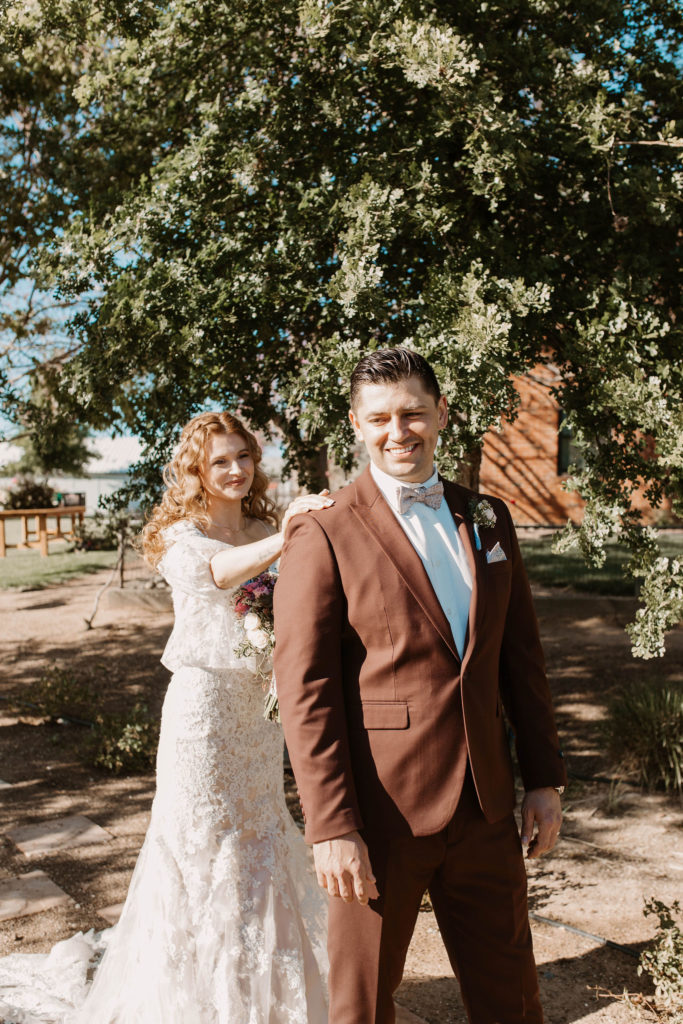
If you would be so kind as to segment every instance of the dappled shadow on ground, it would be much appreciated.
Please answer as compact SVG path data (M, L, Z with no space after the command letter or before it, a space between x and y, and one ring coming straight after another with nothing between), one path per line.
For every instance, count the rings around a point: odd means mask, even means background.
M64 596L54 596L52 591L51 596L45 599L46 600L34 599L31 606L34 610L42 609L40 610L62 607L67 603L67 598Z
M547 669L555 704L556 716L569 772L581 777L613 775L605 750L604 723L610 702L626 684L648 678L659 680L683 678L683 629L674 630L667 638L667 654L655 664L632 658L629 639L623 627L635 617L636 601L588 597L575 599L549 598L535 600L546 658Z
M29 637L18 643L5 635L0 641L0 649L3 659L3 678L24 681L27 657L30 664L34 662L43 663L60 658L66 658L75 663L84 658L100 656L103 660L117 658L132 659L153 655L158 660L170 631L168 617L164 615L164 620L157 623L148 619L139 623L134 621L105 622L88 631L84 623L82 631L60 634L58 616L54 634L45 640L39 636Z
M26 825L67 814L82 814L91 818L104 828L116 827L122 816L129 817L140 811L148 811L154 789L155 781L154 772L119 778L77 763L61 764L57 759L46 760L38 774L2 791L3 797L3 827L6 831L18 825ZM0 730L0 744L2 744L4 730Z
M571 874L564 870L555 870L552 875L548 876L540 872L534 876L528 892L529 912L542 913L547 904L556 894L559 888L565 893L572 892L581 893L584 887L584 883L579 874L575 873Z
M57 667L66 672L78 683L84 683L91 687L97 696L99 709L111 712L128 708L137 700L142 700L158 712L170 675L159 662L169 631L168 624L155 626L146 623L143 630L130 624L110 625L87 631L80 636L55 637L42 642L38 639L17 644L0 643L0 657L3 665L0 693L5 699L0 706L0 712L14 701L27 697L27 688L41 678L50 667Z
M39 763L37 743L41 733L44 741L51 735L58 735L64 730L57 726L19 726L14 727L13 746L17 741L26 754L27 770L23 779L11 787L3 790L3 831L5 835L14 828L73 815L84 815L116 837L125 838L129 845L137 835L143 837L155 787L155 772L121 777L113 776L77 761L64 761L52 756L56 749L50 743L48 755ZM0 863L7 872L26 870L28 864L40 866L43 859L52 862L63 854L53 853L27 858L6 838ZM92 847L94 858L110 849L108 844ZM6 748L4 735L8 730L0 728L0 747ZM66 756L74 756L71 747ZM72 852L64 851L65 855L72 856Z
M640 993L648 986L637 973L637 958L607 947L597 947L588 951L551 960L538 965L539 984L544 1012L548 1024L575 1024L597 1011L603 1011L605 1023L613 1018L617 1006L623 1007L624 992ZM409 977L403 981L397 994L398 1001L431 1024L468 1024L463 1006L457 981L452 977ZM640 946L633 946L634 953L639 954ZM600 983L609 978L608 988ZM645 1015L643 1021L655 1019Z
M641 993L648 988L648 982L637 974L638 959L642 946L633 944L629 947L636 955L632 957L624 953L605 946L596 947L585 952L556 959L539 965L539 981L542 1001L547 1020L553 1024L572 1024L599 1010L603 1011L605 1021L609 1020L617 1005L622 1003L624 992Z

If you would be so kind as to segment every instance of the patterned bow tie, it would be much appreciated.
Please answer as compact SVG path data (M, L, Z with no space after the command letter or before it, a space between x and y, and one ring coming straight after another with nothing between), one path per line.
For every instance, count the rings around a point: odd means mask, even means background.
M415 502L423 503L434 509L438 509L442 502L444 489L442 482L438 482L430 487L421 486L415 489L403 487L399 489L398 498L398 509L400 514L404 514L410 510Z

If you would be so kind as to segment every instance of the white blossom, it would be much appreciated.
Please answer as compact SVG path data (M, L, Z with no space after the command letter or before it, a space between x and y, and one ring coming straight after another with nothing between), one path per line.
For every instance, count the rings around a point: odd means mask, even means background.
M248 629L246 632L247 638L255 649L262 650L268 646L269 640L268 634L263 630L259 628L254 629Z

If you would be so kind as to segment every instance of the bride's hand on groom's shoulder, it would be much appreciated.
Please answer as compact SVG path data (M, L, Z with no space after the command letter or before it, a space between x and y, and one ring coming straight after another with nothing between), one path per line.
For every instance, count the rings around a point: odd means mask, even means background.
M328 891L329 895L339 897L345 902L351 903L356 898L361 905L367 905L370 899L378 898L376 880L371 867L367 845L356 830L337 838L316 843L313 847L315 867L319 884Z
M281 530L283 535L286 535L287 526L292 516L310 511L323 509L334 504L334 500L329 497L329 490L325 489L318 493L314 493L301 495L294 499L288 506L283 516Z

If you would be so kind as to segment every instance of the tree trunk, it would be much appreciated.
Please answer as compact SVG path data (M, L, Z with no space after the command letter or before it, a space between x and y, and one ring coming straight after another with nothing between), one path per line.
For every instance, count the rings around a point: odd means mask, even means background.
M329 483L328 474L328 447L324 445L319 448L310 450L298 460L298 473L300 485L316 492L328 487Z
M291 459L291 464L295 468L299 485L311 491L319 491L328 487L328 447L324 445L317 447L302 440L296 419L288 419L280 413L276 413L273 417L273 422L281 431Z
M475 448L471 449L467 455L458 465L456 476L456 481L463 486L475 491L479 491L479 479L483 450L483 446L480 445Z

